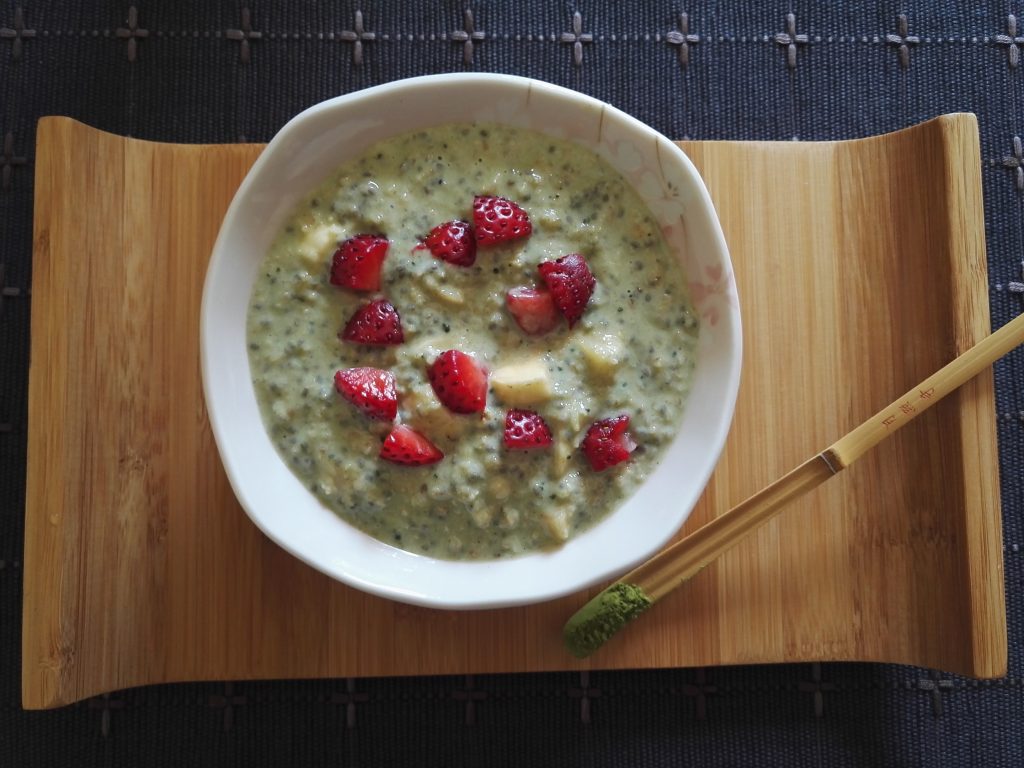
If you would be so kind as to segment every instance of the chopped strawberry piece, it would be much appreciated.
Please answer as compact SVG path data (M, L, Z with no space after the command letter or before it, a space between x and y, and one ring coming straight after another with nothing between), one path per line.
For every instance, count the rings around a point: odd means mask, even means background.
M493 196L475 196L473 208L473 223L476 233L476 240L479 245L485 246L529 236L532 231L532 225L527 214L518 204L503 197Z
M473 230L467 222L458 220L443 223L433 228L416 249L428 249L437 258L459 266L470 266L475 262L477 245Z
M552 432L542 417L534 411L519 409L511 409L506 413L504 432L504 443L506 447L516 450L528 450L549 447L552 443Z
M359 308L347 322L340 336L343 340L370 345L396 345L404 342L404 335L399 314L390 302L383 298L374 300Z
M488 381L487 371L478 364L472 356L457 350L448 350L441 353L428 370L428 377L436 395L443 405L453 412L463 414L482 412L485 406Z
M554 302L567 320L570 328L579 320L595 288L596 280L582 255L577 253L572 253L553 261L541 262L538 266L539 272L553 296Z
M394 427L384 441L379 454L380 458L398 464L410 466L419 466L435 463L444 458L444 454L425 436L407 426L399 424Z
M551 330L557 326L561 318L560 313L554 302L553 294L546 289L526 286L511 288L506 294L506 305L521 329L526 333L532 335L541 335Z
M371 418L387 421L393 421L397 414L397 396L394 375L389 371L368 367L360 367L336 371L334 380L337 391L346 399Z
M628 414L618 416L597 421L589 428L581 444L581 448L595 471L600 471L625 461L637 446L627 431L630 421Z
M359 234L344 241L335 252L333 258L330 279L331 284L359 291L375 291L380 289L380 276L383 263L389 247L388 239L379 235L367 234Z

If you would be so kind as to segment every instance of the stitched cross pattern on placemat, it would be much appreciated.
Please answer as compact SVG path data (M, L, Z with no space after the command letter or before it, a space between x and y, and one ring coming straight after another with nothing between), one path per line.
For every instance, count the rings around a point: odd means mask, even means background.
M111 712L125 708L125 702L114 694L106 693L89 700L88 707L93 710L99 710L101 714L100 725L100 730L101 736L105 739L109 737L111 730Z
M136 6L129 6L127 17L127 26L123 28L118 28L115 33L118 38L127 39L127 57L129 62L135 62L137 57L138 41L149 36L149 30L139 27L138 22L138 12Z
M707 696L718 693L718 688L708 682L707 670L703 668L696 668L693 682L684 684L681 691L684 696L695 699L695 716L697 720L705 720L707 713Z
M235 708L243 706L247 704L249 699L244 695L235 693L233 681L224 683L224 690L223 694L213 694L208 697L207 705L212 708L223 710L223 730L227 732L232 730L234 724L235 714Z
M0 318L2 318L2 311L5 297L18 295L20 293L17 289L6 285L6 264L0 261Z
M353 678L345 678L345 692L333 692L328 699L330 703L344 706L346 727L350 730L356 726L356 710L357 704L368 702L370 698L368 694L356 691L356 680Z
M2 155L0 153L0 186L5 189L10 187L13 171L17 167L27 165L27 159L23 156L15 155L14 150L14 146L15 142L13 132L9 131L4 135Z
M1010 281L1007 286L1007 290L1012 293L1024 294L1024 260L1021 263L1021 281Z
M1024 191L1024 145L1019 135L1014 135L1012 142L1012 154L1003 157L1001 163L1004 167L1014 170L1016 188L1021 191Z
M836 690L836 686L831 683L822 681L821 664L815 661L811 666L811 681L801 681L798 685L798 691L813 693L814 713L817 718L821 718L824 713L824 692L831 692Z
M363 46L365 42L371 42L376 40L376 33L365 29L363 13L361 10L356 10L354 16L354 29L342 31L339 36L342 41L346 42L350 42L354 44L353 53L353 65L360 66L363 62Z
M585 670L580 672L579 683L579 687L572 687L568 689L567 694L571 699L579 699L580 703L580 721L585 724L591 723L591 701L596 698L600 697L602 693L600 689L590 685L590 672Z
M262 39L262 33L253 29L252 25L250 8L244 7L241 10L241 21L240 28L226 29L225 36L230 40L236 41L240 43L240 61L248 64L251 60L251 41Z
M0 28L0 39L10 39L12 43L11 55L14 60L18 60L21 58L24 40L33 38L37 35L36 30L25 27L23 9L19 6L14 8L13 17L13 27L6 27Z
M679 15L679 29L669 31L666 35L666 40L669 44L677 46L678 54L680 64L684 69L688 66L690 59L690 46L700 43L700 36L690 31L689 14L684 12Z
M463 60L466 65L473 64L474 43L483 41L486 37L486 32L476 29L472 9L466 8L463 15L463 29L454 31L451 35L451 41L461 43L463 48Z
M921 42L918 36L909 34L909 24L907 14L900 13L897 18L898 32L885 34L886 40L889 44L898 46L898 52L900 64L903 69L909 68L910 62L910 46L916 46Z
M583 44L590 44L594 42L594 37L592 33L582 31L583 27L582 16L580 12L576 11L573 15L572 20L572 31L562 33L560 38L562 42L572 44L573 59L574 63L577 67L582 65L583 59Z
M1007 47L1008 63L1011 69L1018 66L1020 58L1020 45L1024 44L1024 36L1018 35L1017 23L1017 19L1015 15L1011 14L1007 16L1007 34L996 34L993 39L998 44Z
M940 717L944 714L943 692L954 689L954 684L952 680L947 678L942 678L939 672L935 670L930 670L928 674L928 678L918 680L916 686L918 690L925 691L930 694L932 712L935 717Z
M786 55L787 67L794 70L797 65L797 56L798 46L808 45L810 41L808 35L804 34L798 34L796 30L797 28L796 17L794 13L788 13L786 17L786 31L775 34L774 39L777 44L786 48Z
M452 698L458 701L465 703L465 725L472 726L476 724L476 704L487 699L487 693L481 690L475 688L473 675L466 675L464 682L464 688L453 691Z

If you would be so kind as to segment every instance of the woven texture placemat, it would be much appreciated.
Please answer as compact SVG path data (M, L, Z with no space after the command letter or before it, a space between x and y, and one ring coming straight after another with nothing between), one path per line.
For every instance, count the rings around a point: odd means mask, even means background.
M320 100L405 76L478 69L537 77L604 99L676 139L850 139L888 132L950 111L973 111L979 116L993 326L1000 326L1024 309L1024 2L712 2L708 0L393 2L219 1L3 0L0 4L0 766L123 765L533 765L1022 765L1024 755L1024 354L1019 350L995 366L1010 650L1007 678L980 682L918 668L863 664L814 664L657 671L178 685L128 690L47 713L20 709L20 639L35 122L43 115L66 115L118 134L174 142L267 141L289 117Z

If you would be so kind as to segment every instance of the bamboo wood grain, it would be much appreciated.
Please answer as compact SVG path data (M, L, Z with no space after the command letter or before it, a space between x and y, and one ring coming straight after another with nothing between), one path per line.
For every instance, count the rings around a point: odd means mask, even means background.
M881 441L890 436L1024 342L1024 315L1020 315L946 365L828 447L763 489L626 574L608 589L621 585L639 587L651 603L656 603L783 510L794 500L806 494L849 466ZM569 619L566 630L604 612L601 607L602 592ZM605 613L604 620L619 631L640 613L627 620Z
M661 667L836 659L907 662L985 678L1004 674L1006 639L994 407L991 376L984 373L702 571L617 643L580 663L561 648L560 626L586 594L525 608L457 613L411 607L358 593L310 570L262 537L237 505L216 454L202 400L198 361L199 303L206 262L224 211L260 146L161 145L112 136L63 118L40 122L37 142L22 663L24 706L54 707L114 689L158 682ZM839 143L683 142L710 187L732 252L744 320L744 374L732 430L720 463L682 533L691 532L766 484L989 333L988 301L977 131L973 116L947 116L889 136Z
M773 483L723 514L715 518L620 578L617 583L639 586L653 603L659 601L773 517L790 503L818 486L836 473L820 453L801 464Z
M881 441L900 429L1024 342L1024 315L1020 315L957 357L831 445L822 455L835 472L846 468Z

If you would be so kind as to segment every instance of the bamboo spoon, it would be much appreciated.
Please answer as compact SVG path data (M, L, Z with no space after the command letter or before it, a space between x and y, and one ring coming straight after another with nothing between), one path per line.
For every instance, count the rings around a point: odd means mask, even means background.
M597 595L572 616L563 628L566 647L578 658L589 656L624 626L772 517L791 501L803 495L844 469L883 439L899 429L1024 341L1024 318L1022 314L969 349L833 444L754 495L652 558Z

